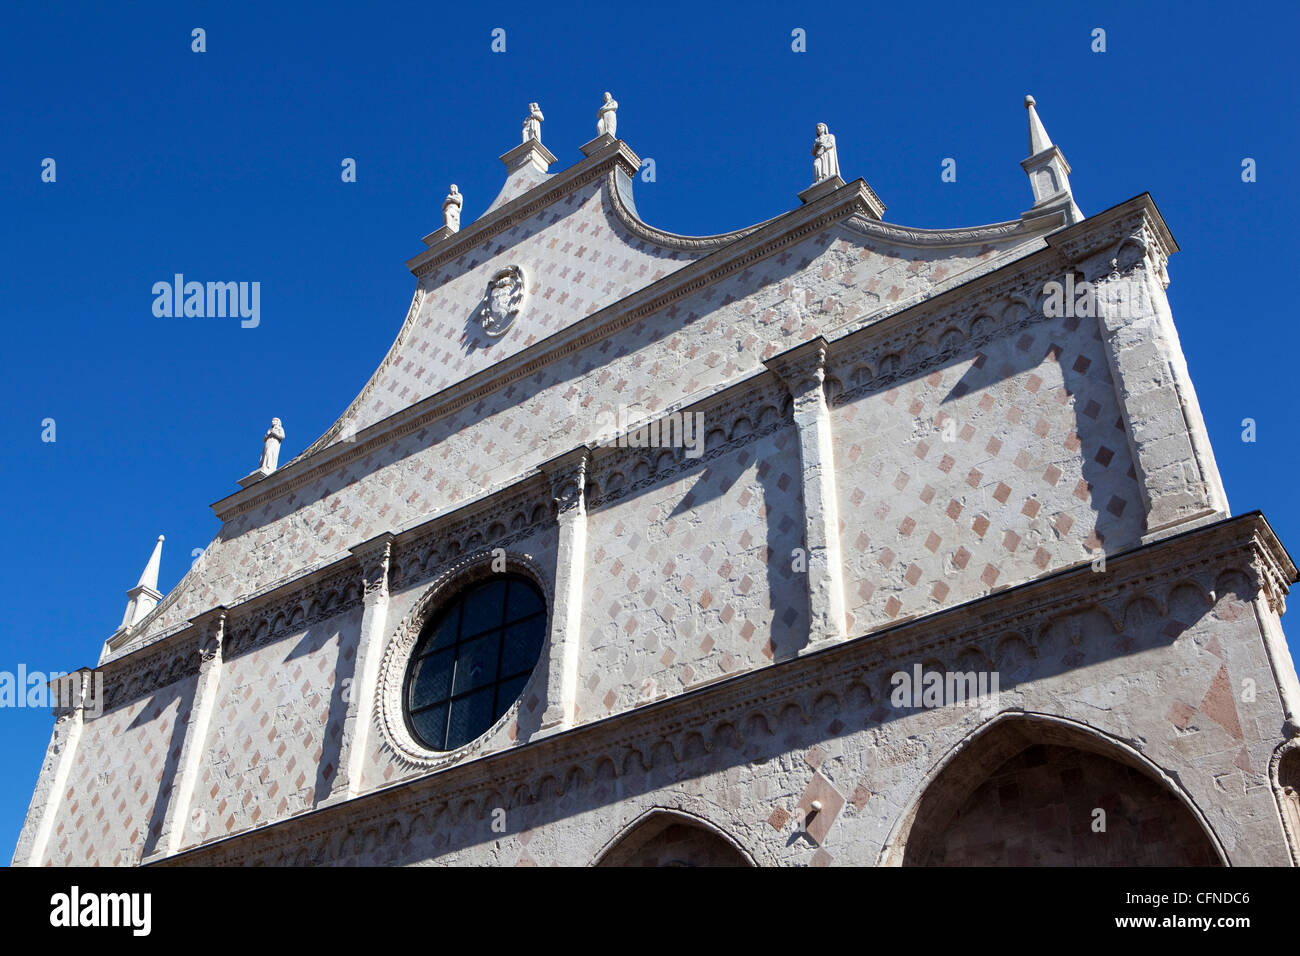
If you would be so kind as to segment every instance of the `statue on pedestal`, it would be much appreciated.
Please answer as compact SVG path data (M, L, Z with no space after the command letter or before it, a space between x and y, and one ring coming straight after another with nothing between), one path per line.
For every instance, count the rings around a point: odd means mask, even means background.
M840 174L835 137L829 133L827 125L819 122L816 127L816 135L812 152L814 159L814 184Z
M463 200L456 184L451 184L449 193L442 204L444 220L444 226L454 232L458 231L460 227L460 217Z
M606 134L615 137L616 131L618 102L614 100L609 92L604 92L604 101L598 111L598 136Z
M278 465L278 458L281 441L285 438L285 433L281 426L280 418L273 418L270 428L264 437L264 445L260 464L258 470L268 474L274 472Z
M523 123L522 142L526 143L530 140L541 142L541 124L545 119L537 102L529 103L529 114Z

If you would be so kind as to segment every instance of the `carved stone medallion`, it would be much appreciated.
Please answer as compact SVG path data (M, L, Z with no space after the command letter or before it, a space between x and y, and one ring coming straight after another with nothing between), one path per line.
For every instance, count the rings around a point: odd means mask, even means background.
M480 324L488 336L497 337L505 333L513 323L520 310L525 292L525 277L522 269L518 266L509 266L497 272L489 282L483 305L479 313Z

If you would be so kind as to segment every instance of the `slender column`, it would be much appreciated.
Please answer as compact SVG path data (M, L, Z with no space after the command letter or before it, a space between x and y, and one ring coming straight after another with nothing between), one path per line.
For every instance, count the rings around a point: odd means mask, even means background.
M558 508L558 541L555 586L551 612L550 638L546 654L547 666L547 707L542 719L542 732L562 730L572 726L575 720L580 649L581 618L585 572L587 521L585 505L585 487L589 448L581 447L540 466L540 470L549 478L551 490Z
M351 549L360 563L364 588L363 611L352 682L345 688L336 688L347 704L337 770L332 781L330 794L323 803L328 804L356 796L361 792L362 772L375 723L375 711L378 699L378 674L383 652L389 601L389 571L394 535L386 532Z
M46 862L48 843L68 785L68 781L85 723L85 708L93 672L88 669L81 669L60 679L57 683L58 699L53 710L55 721L50 742L24 826L19 838L12 861L13 866L38 866ZM102 710L102 674L99 686L101 697L98 703Z
M222 667L227 608L222 605L190 620L197 639L196 651L199 656L199 669L171 793L154 851L147 859L172 855L179 852L187 843L195 843L199 840L186 840L186 827L198 782L204 751L212 716L216 708Z
M847 638L842 557L839 535L838 499L830 416L824 385L829 346L825 339L819 337L766 361L767 366L785 383L793 399L793 416L798 435L803 485L809 605L809 649L825 641L842 640Z

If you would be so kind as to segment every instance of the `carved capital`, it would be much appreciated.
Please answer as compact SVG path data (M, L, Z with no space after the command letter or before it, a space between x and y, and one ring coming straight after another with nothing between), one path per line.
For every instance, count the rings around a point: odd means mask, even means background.
M1265 535L1257 528L1253 542L1253 553L1250 563L1254 586L1259 590L1269 609L1279 617L1285 613L1289 585L1296 579L1296 570L1278 544L1270 529Z
M1131 246L1150 262L1155 274L1167 276L1165 265L1170 255L1179 249L1149 196L1145 195L1045 237L1046 241L1062 255L1068 264L1081 267L1090 281L1107 275L1111 270L1111 259L1121 259L1119 254L1124 247Z
M391 561L394 536L390 533L386 532L350 549L360 563L364 598L367 603L387 596L389 569Z
M574 514L581 514L585 509L585 490L587 469L590 457L590 451L585 445L575 449L539 466L539 470L548 477L551 492L561 518Z
M794 401L796 411L825 401L824 385L827 374L830 345L824 338L817 337L797 347L767 360L765 364L780 380L786 387Z
M197 644L200 666L207 665L221 656L225 635L225 627L228 611L225 606L219 605L209 611L195 617L189 622L196 630Z

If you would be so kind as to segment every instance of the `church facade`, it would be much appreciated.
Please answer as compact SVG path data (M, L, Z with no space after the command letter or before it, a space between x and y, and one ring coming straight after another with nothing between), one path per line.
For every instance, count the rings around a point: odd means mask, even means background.
M1146 193L1085 218L1073 200L1068 165L1028 100L1030 209L1008 222L936 231L892 225L864 180L844 181L833 133L816 127L813 182L784 215L722 236L680 237L641 221L631 191L642 160L616 135L617 103L607 93L582 161L555 173L534 102L499 197L465 226L456 186L443 204L444 222L408 264L417 281L409 311L386 358L333 427L295 459L279 465L280 420L267 433L260 467L213 507L223 527L195 565L165 598L156 588L160 540L119 626L59 708L14 864L962 865L1076 864L1296 865L1300 860L1300 688L1279 620L1296 568L1260 513L1231 514L1165 295L1175 241Z

